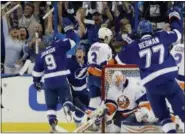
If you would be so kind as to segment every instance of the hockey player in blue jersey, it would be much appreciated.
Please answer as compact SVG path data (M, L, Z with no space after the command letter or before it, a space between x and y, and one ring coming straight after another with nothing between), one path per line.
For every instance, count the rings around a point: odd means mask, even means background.
M153 33L151 22L144 20L140 22L138 27L138 31L141 36L141 39L133 41L124 48L122 50L115 58L118 64L137 64L140 70L141 82L146 88L147 96L150 102L155 115L159 120L162 126L163 131L167 133L176 133L176 128L170 117L170 114L165 101L165 97L169 101L172 106L173 111L176 116L177 114L184 123L185 119L185 108L183 92L180 88L175 79L178 74L178 69L176 65L175 61L169 51L168 47L173 43L180 40L182 35L181 36L182 26L180 20L181 18L178 11L174 8L170 9L169 16L170 23L172 31L169 32L161 31Z
M71 73L68 77L68 79L72 89L73 101L74 105L81 109L81 110L86 111L89 104L89 92L87 89L86 79L87 75L87 59L85 55L85 49L82 45L78 45L76 49L75 56L72 56L72 58L70 58L68 63L68 67ZM83 113L77 109L76 109L74 113L74 114L73 118L77 126L80 125L84 115L84 113Z
M71 117L72 119L71 112L73 110L73 106L71 93L69 85L67 79L67 75L71 74L69 69L67 69L67 59L66 52L75 46L75 42L74 41L67 38L64 39L60 39L53 41L52 42L49 47L46 48L43 52L39 54L35 62L35 64L34 69L32 73L33 79L34 84L37 90L41 89L42 85L40 81L43 75L44 81L44 83L45 99L47 107L47 113L49 124L51 125L52 131L52 132L55 131L55 125L56 127L58 121L57 120L56 112L58 101L62 104L64 112L66 115L66 117Z

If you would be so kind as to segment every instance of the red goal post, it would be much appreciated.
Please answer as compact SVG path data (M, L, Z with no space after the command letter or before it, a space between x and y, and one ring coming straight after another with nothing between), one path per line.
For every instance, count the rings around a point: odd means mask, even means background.
M114 71L121 71L125 76L130 77L136 77L140 78L140 75L139 70L136 65L130 64L126 65L108 65L104 66L102 73L102 83L101 96L102 100L106 101L104 100L106 100L106 95L109 88L109 86L111 83L112 73L113 75ZM101 132L104 133L105 131L105 118L103 118L102 121L101 128Z

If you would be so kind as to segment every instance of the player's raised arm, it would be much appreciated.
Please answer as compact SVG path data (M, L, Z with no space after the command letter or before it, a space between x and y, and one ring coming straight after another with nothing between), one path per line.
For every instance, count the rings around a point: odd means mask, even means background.
M67 51L73 48L76 44L77 43L73 42L75 41L68 38L67 38L63 40L62 39L62 43L61 47L64 47L68 50Z
M121 65L128 64L133 64L131 58L132 60L132 55L134 52L134 48L133 50L131 45L134 45L132 43L134 43L134 40L131 44L129 44L123 48L122 48L121 52L118 53L115 57L115 59L117 64L123 64Z
M182 36L182 30L183 28L181 22L181 17L179 12L177 8L175 7L171 8L169 11L169 16L168 14L169 18L171 31L164 32L160 33L163 34L162 37L163 38L165 43L163 44L167 44L171 45L172 43L179 42L181 40Z

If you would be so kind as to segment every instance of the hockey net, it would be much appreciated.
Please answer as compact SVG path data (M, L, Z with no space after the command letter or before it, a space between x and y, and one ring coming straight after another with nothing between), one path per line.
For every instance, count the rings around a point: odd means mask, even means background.
M120 71L127 77L131 77L138 78L139 80L140 76L139 70L136 65L108 65L104 67L103 72L102 87L102 99L105 100L106 100L107 93L110 85L111 85L111 81L113 73L116 71ZM105 118L103 118L102 123L101 131L104 132L105 132L106 125L105 124Z

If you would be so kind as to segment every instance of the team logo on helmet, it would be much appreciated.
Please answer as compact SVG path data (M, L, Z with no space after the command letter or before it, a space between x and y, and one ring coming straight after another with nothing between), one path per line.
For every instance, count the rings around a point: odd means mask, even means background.
M87 67L83 68L80 68L75 71L75 79L79 79L80 80L84 79L87 75Z
M128 107L130 104L130 100L128 99L129 98L123 95L122 94L119 98L118 96L117 102L118 106L123 109L129 108Z

